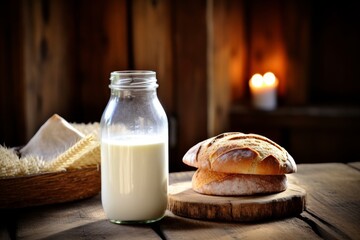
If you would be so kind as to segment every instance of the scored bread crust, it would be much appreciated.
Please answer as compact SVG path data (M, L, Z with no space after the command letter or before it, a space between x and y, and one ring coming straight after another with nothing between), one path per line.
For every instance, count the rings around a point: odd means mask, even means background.
M238 132L222 133L215 137L210 138L198 143L187 151L183 158L183 162L188 165L198 168L227 173L255 174L266 175L279 175L296 172L297 170L296 164L294 160L286 150L271 140L263 136L255 134L246 134Z
M198 169L193 176L192 181L192 186L193 190L197 192L202 194L213 195L226 196L245 195L264 194L275 193L280 192L286 190L287 186L287 180L285 175L263 175L241 174L232 174L215 172L203 169Z

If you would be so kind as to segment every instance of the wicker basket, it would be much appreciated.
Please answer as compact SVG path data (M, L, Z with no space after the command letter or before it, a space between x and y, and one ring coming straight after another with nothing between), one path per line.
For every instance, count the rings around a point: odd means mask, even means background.
M4 178L0 178L0 208L19 208L67 202L87 198L96 195L100 192L101 187L100 172L100 167L94 167L75 170L71 170L60 172L54 172L18 177Z

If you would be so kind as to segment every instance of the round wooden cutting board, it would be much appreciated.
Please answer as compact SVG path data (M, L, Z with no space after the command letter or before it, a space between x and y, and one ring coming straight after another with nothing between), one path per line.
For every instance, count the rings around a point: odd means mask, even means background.
M169 200L168 209L175 214L180 216L192 218L208 220L231 221L242 221L244 222L266 220L286 217L300 214L305 208L305 198L306 194L305 190L293 184L289 184L287 190L280 193L264 195L248 196L231 196L227 197L223 196L213 196L200 194L192 190L191 185L191 180L170 185L169 192Z

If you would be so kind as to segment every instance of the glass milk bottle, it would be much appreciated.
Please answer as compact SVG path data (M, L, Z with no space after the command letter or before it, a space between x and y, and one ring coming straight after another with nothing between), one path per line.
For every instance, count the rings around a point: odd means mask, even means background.
M155 71L116 71L111 73L110 84L111 96L101 118L101 195L103 208L107 217L111 222L119 224L126 223L147 223L157 221L164 216L167 205L168 171L168 124L165 112L158 99L156 90L158 86Z

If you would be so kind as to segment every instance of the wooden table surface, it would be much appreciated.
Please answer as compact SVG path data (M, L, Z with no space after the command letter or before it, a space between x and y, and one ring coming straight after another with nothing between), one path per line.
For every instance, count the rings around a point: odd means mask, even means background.
M159 222L147 225L118 225L110 223L106 218L102 209L100 195L87 199L74 202L16 210L1 210L0 239L207 239L339 239L360 239L360 161L347 164L339 163L313 164L298 164L298 173L288 175L289 182L295 183L307 191L306 209L302 214L290 218L254 223L234 223L202 221L177 216L168 211L163 219ZM191 179L193 172L170 173L170 184Z

